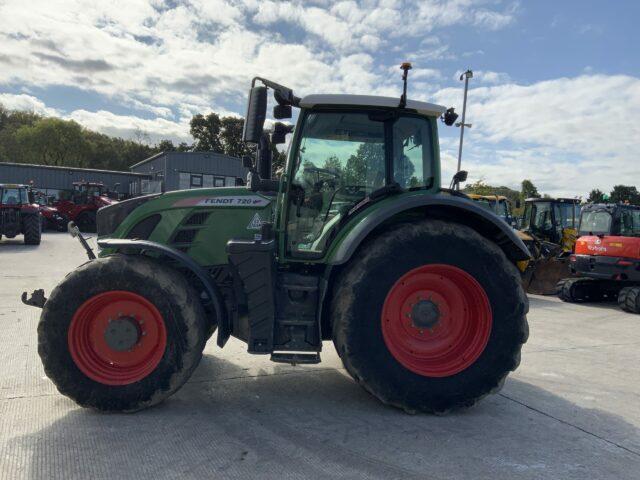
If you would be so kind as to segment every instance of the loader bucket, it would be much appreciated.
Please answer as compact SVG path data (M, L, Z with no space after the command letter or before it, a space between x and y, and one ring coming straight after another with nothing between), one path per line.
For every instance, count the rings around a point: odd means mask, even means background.
M537 259L531 263L528 269L524 273L522 278L524 290L528 293L542 295L556 295L556 285L560 280L571 276L567 257L561 258L554 256L549 257Z

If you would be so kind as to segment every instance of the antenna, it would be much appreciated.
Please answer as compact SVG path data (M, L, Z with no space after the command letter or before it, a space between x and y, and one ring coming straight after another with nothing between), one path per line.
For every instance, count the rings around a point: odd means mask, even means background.
M460 128L460 140L459 145L458 160L457 171L460 171L461 167L461 162L463 143L464 131L465 127L471 128L472 124L465 124L466 110L467 101L468 83L470 78L473 78L473 72L469 69L459 76L460 81L465 80L464 93L463 108L461 122L457 122L455 125Z
M413 68L410 62L403 62L400 67L403 71L403 77L402 75L403 85L403 92L400 99L399 108L405 108L407 99L406 92L407 94L407 85L408 71Z

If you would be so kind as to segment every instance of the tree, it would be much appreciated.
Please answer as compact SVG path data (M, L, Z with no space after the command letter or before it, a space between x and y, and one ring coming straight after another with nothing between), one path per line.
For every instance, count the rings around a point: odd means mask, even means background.
M521 182L521 191L522 199L533 198L540 198L540 194L534 184L530 180L526 179Z
M172 141L168 139L164 139L159 142L155 147L158 151L163 152L171 152L176 151L176 148Z
M41 163L45 165L64 166L74 166L85 167L89 146L86 141L82 127L74 121L67 121L56 118L43 118L31 126L26 125L19 128L16 133L16 141L27 158L34 163Z
M590 192L587 199L587 202L594 203L604 203L605 201L605 194L601 191L598 189L594 189L590 191Z
M224 154L237 158L241 158L252 153L252 148L242 140L242 135L244 124L244 119L237 117L223 117L221 121L221 130L220 137L224 150Z
M213 151L219 153L225 153L221 139L221 130L222 126L220 118L217 114L212 112L205 117L201 114L194 115L190 122L190 132L195 140L194 147L194 151Z
M634 205L640 205L640 193L635 186L615 185L613 189L610 194L610 201L613 203L626 202L630 203Z

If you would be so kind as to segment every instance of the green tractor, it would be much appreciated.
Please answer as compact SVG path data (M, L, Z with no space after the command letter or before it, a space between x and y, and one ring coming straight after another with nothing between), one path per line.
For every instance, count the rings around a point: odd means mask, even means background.
M331 340L352 378L382 402L409 411L442 413L468 406L500 388L507 374L519 365L521 347L528 337L528 304L515 263L529 258L529 251L505 222L456 191L441 188L437 118L452 126L457 116L450 108L406 99L406 64L401 98L353 95L310 95L299 99L289 88L258 77L252 81L243 135L245 141L257 145L255 161L244 159L249 172L247 186L176 191L130 199L97 211L98 257L79 234L91 260L69 274L46 299L41 291L25 303L44 307L38 328L39 352L47 375L63 393L81 405L105 411L134 411L157 404L180 389L199 363L207 339L215 333L218 347L224 347L231 335L247 343L248 353L269 355L272 361L293 364L319 363L323 342ZM278 180L271 178L271 145L281 143L293 131L286 168ZM269 88L275 96L274 118L292 118L292 107L300 109L295 129L277 122L271 135L264 131Z

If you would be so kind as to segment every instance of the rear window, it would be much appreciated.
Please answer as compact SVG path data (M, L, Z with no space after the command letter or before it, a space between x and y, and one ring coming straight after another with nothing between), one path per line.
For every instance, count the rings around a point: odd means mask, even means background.
M579 235L604 235L610 232L612 217L607 211L590 211L588 212L583 212L580 223Z

